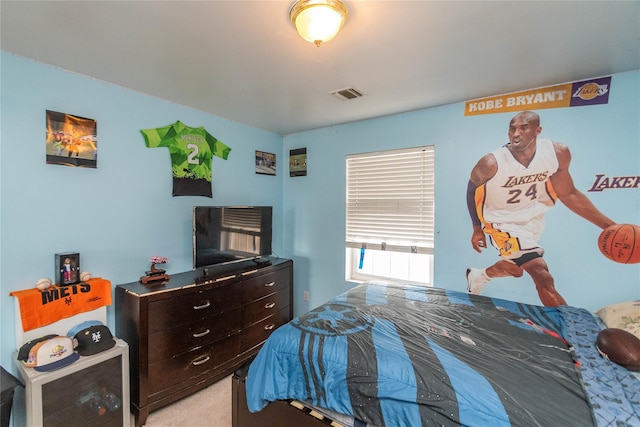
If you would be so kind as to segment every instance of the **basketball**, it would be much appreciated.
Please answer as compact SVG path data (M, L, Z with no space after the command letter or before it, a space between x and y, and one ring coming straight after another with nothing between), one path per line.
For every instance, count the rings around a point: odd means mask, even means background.
M616 262L626 264L640 263L640 226L632 224L615 224L602 231L598 238L598 247L602 254L609 259Z
M608 328L599 332L596 341L596 348L602 355L613 362L625 367L630 370L640 371L640 340L634 335L624 330L615 328Z

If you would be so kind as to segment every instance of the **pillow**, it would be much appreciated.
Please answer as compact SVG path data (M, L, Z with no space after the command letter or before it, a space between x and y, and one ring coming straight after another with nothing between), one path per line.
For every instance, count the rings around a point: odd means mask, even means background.
M640 339L640 300L636 300L609 305L599 309L596 313L608 328L616 328L624 330L634 335Z

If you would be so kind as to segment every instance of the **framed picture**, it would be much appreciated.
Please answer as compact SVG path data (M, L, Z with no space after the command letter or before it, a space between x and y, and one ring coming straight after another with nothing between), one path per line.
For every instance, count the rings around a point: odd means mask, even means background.
M297 149L290 150L290 159L289 161L290 177L305 176L307 175L307 155L306 148L299 148Z
M276 154L255 150L255 172L258 174L272 175L276 175Z
M97 168L97 120L81 117L69 114L46 110L46 163L78 167Z
M80 257L79 253L67 252L69 253L63 253L55 254L55 264L57 272L58 283L60 286L64 286L79 283L80 281Z

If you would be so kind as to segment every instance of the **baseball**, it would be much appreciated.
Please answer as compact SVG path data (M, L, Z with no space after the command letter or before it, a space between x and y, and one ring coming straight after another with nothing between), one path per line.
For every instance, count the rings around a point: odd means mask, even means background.
M42 290L40 291L45 290L49 288L52 284L52 283L51 279L45 277L37 280L35 284L37 289Z
M80 279L83 283L84 282L88 281L92 277L90 273L85 271L80 273Z

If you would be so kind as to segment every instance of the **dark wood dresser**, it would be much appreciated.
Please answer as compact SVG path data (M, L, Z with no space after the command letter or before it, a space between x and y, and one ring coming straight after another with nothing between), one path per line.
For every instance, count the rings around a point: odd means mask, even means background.
M137 282L116 286L115 293L116 335L129 344L130 366L131 408L136 420L136 426L144 426L149 413L199 390L231 374L257 353L262 344L274 329L293 318L293 261L269 257L270 265L260 264L249 261L230 266L211 267L173 275L167 283L159 285L143 285Z

